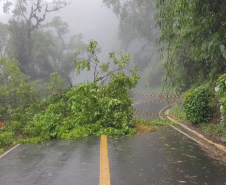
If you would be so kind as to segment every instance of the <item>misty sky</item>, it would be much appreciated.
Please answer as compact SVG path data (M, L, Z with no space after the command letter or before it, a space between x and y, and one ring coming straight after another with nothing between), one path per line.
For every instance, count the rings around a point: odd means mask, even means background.
M69 27L73 34L82 33L86 40L92 39L96 40L101 44L112 38L117 32L118 21L116 17L112 12L112 11L103 5L102 0L71 0L69 5L62 9L56 13L48 14L47 19L51 20L50 19L56 15L59 15L64 21L69 23ZM7 15L3 13L2 8L3 4L1 1L0 6L0 21L6 23L11 16L12 15Z
M54 16L59 15L63 20L69 24L70 34L72 35L82 33L84 38L84 42L88 43L88 41L92 39L97 41L102 49L102 53L100 58L106 60L109 52L116 51L120 50L119 46L120 46L119 42L117 39L118 24L119 22L112 10L107 8L102 2L102 0L71 0L69 5L62 9L56 13L49 13L46 17L47 21L50 21ZM77 79L75 83L79 83L87 80L92 80L93 77L92 74L82 73L79 78L74 77ZM0 22L7 23L9 18L13 15L8 15L3 13L2 9L3 3L0 3Z

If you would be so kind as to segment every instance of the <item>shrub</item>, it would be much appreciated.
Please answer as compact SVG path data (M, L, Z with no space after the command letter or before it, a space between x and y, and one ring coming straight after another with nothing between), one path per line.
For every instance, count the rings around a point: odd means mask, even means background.
M13 140L12 138L13 134L12 132L5 132L1 134L0 135L0 148L2 148L6 146L7 145L12 144Z
M210 120L213 116L212 109L209 105L209 104L212 100L213 96L214 95L209 92L208 91L206 86L202 86L197 88L192 92L187 94L185 97L183 105L184 105L184 110L186 114L187 119L191 121L193 124L206 122Z
M222 75L217 81L217 86L215 87L215 91L220 93L221 99L220 103L221 105L220 109L221 115L221 123L224 124L226 123L226 74Z

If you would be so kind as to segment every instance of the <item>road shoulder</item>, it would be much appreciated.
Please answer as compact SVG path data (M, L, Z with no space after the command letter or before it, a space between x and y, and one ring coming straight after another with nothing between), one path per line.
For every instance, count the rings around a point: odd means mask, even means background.
M161 119L167 119L174 122L178 123L178 125L169 125L179 132L185 135L199 144L202 149L205 150L208 155L221 162L225 164L226 164L226 146L225 146L219 141L215 138L211 138L206 134L202 132L198 131L193 127L188 124L186 124L181 120L176 120L176 119L169 116L169 112L171 107L172 107L172 104L170 104L162 109L159 113L161 115L166 115L164 116L160 116Z

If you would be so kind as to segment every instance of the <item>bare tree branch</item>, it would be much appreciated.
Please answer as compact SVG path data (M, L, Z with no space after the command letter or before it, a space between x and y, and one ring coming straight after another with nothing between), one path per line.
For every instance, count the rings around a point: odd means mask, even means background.
M73 86L71 82L65 74L64 76L68 81L70 84L71 89Z
M18 12L14 15L18 17L22 17L32 28L33 31L33 29L38 27L42 21L44 21L48 12L54 12L59 10L63 8L69 4L67 1L68 0L52 0L51 2L47 2L42 0L33 0L31 1L30 12L28 16L27 13L27 4L28 0L10 0L11 6L12 7L14 8L14 12ZM34 18L36 22L33 24L36 26L32 26L32 19ZM42 13L41 14L41 15L38 14Z
M21 0L19 0L19 5L20 11L25 20L28 21L28 20L25 15L23 9L22 5L20 4L22 4Z
M123 69L117 69L113 71L109 71L111 72L109 73L108 74L103 76L93 82L96 82L103 79L104 78L108 76L110 76L110 74L113 74L114 76L114 72L122 70Z

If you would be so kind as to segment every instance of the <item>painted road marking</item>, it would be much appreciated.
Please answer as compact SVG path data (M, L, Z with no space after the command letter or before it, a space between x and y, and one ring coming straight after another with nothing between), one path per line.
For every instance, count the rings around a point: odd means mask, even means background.
M220 144L215 143L210 140L206 138L201 134L200 134L197 132L184 125L168 116L167 117L167 118L174 122L178 123L180 126L191 132L206 142L211 145L214 146L224 152L226 151L226 147ZM192 136L191 140L192 139L202 145L204 145L199 142L200 141L195 140ZM169 108L166 112L168 114L169 112ZM174 127L171 125L170 125L170 126Z
M16 145L9 150L4 153L0 156L0 159L10 152L14 149L20 145L21 144L18 144Z
M108 154L107 141L107 137L106 135L102 135L101 137L100 150L100 179L99 184L102 185L110 185L110 172L109 163Z

